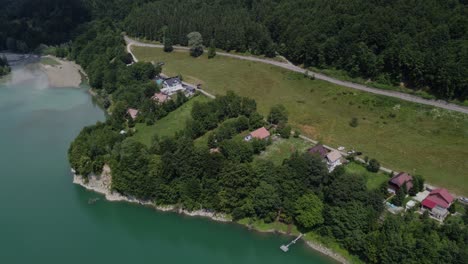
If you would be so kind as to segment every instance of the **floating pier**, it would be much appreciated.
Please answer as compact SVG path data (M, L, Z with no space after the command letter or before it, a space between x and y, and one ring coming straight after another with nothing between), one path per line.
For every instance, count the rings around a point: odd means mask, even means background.
M285 245L281 245L280 248L282 251L286 252L290 249L289 248L291 245L296 243L303 235L302 232L298 237L291 241L289 244Z

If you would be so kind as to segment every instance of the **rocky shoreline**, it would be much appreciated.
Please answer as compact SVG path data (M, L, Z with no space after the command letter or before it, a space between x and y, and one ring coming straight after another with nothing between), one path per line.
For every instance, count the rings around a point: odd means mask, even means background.
M87 181L81 176L74 173L73 179L73 183L82 186L88 190L103 194L108 201L116 202L120 201L138 204L151 207L157 210L167 212L175 212L189 216L206 217L219 222L231 222L233 221L224 214L220 214L205 210L188 211L172 205L164 206L157 206L154 202L150 201L141 200L134 197L125 196L115 192L112 192L110 188L112 180L110 167L106 164L101 175L89 175ZM347 259L332 250L318 243L304 240L309 247L335 260L340 263L345 264L351 263ZM247 226L256 231L266 233L280 233L286 235L290 234L273 229L269 230L260 230Z
M216 221L223 222L232 222L226 215L212 212L205 210L188 211L183 209L178 208L172 205L163 206L157 205L154 202L150 201L141 200L134 197L125 196L119 193L111 191L110 187L112 181L110 167L106 164L101 175L92 175L88 176L88 180L86 182L82 176L74 174L73 179L73 183L81 186L87 189L104 195L106 200L114 202L122 201L132 203L148 206L160 211L170 211L192 216L206 217Z

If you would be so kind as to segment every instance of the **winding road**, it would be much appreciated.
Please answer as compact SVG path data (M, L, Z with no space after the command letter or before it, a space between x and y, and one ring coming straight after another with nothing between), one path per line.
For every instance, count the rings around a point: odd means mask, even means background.
M342 86L362 91L385 96L396 98L407 101L441 108L466 114L468 114L468 107L458 105L441 100L431 100L400 92L394 91L383 90L362 85L346 81L339 80L322 74L309 71L294 65L288 62L282 62L271 60L248 56L237 55L224 52L217 52L217 55L229 57L244 60L263 63L272 65L296 72L304 74L306 73L318 79ZM135 62L139 61L131 51L131 46L151 47L158 48L163 48L163 45L157 44L150 44L141 42L125 36L125 40L127 44L127 50L132 56ZM174 49L181 50L189 50L189 47L174 46Z

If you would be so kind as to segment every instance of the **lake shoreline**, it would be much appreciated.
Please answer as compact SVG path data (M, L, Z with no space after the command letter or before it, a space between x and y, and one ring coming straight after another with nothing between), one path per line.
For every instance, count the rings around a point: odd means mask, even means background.
M57 65L40 62L40 67L47 75L51 87L74 87L79 88L81 83L84 81L82 77L86 77L86 74L79 64L73 61L64 60L54 56L48 55L40 57L42 58L48 58L58 63Z
M80 175L75 174L73 170L73 183L81 186L88 190L104 195L106 200L113 202L128 202L150 207L163 212L173 212L194 217L203 217L208 218L217 222L222 222L226 223L230 222L235 223L226 215L213 212L201 209L201 210L190 211L179 208L173 205L163 206L159 206L154 203L155 202L142 200L132 197L126 196L116 192L111 191L110 187L112 179L109 166L105 165L101 175L89 175L87 181ZM335 252L331 249L317 242L315 242L304 240L307 246L316 251L340 263L345 264L351 263L346 258ZM292 235L276 229L260 230L250 225L240 224L250 229L262 233L278 233L284 235L290 236Z

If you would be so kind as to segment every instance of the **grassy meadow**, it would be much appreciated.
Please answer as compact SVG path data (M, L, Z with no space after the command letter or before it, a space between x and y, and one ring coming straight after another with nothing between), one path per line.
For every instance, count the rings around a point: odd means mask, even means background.
M273 141L271 145L267 147L266 151L263 152L259 155L255 155L255 160L267 160L272 161L276 165L281 165L285 159L289 158L293 153L297 152L301 153L314 146L315 145L311 143L299 138L294 138L292 137L288 139L280 139Z
M163 71L169 75L182 74L185 81L202 84L203 89L214 94L223 94L230 89L244 96L248 96L257 100L259 112L266 115L272 105L281 103L288 109L291 124L305 135L335 147L342 146L362 152L369 157L378 159L382 165L397 171L406 171L413 174L421 174L432 184L445 187L458 194L468 194L468 115L461 114L395 99L361 92L318 80L310 80L301 75L270 65L218 56L210 60L204 55L198 58L191 58L187 52L164 53L160 48L134 47L133 50L138 58L145 61L164 62ZM349 122L356 117L358 122L357 127L350 127ZM162 119L154 126L163 125Z
M153 136L156 134L160 137L166 137L173 136L177 132L184 129L187 119L191 118L191 110L195 102L202 102L212 100L204 96L200 95L191 99L180 107L163 118L156 121L154 125L149 126L144 123L138 123L135 125L136 131L134 138L144 144L150 147Z
M370 189L378 189L381 185L383 182L387 182L390 178L390 176L380 171L377 173L370 172L362 165L354 162L350 162L345 167L345 169L348 173L352 174L363 175L366 179L367 188Z
M42 57L40 61L40 63L45 65L56 66L61 65L60 62L59 62L53 58L49 57Z

